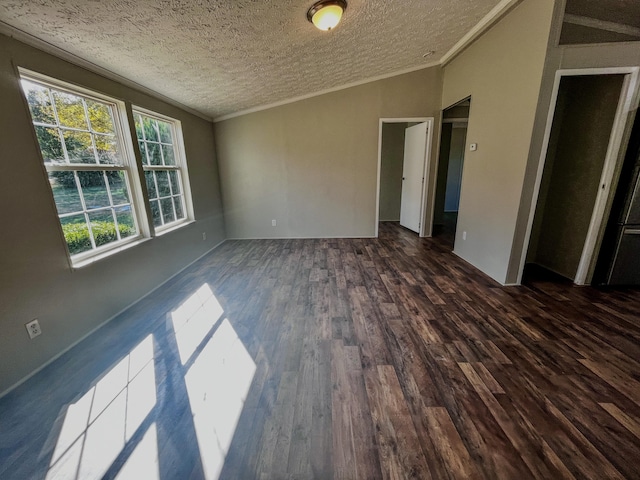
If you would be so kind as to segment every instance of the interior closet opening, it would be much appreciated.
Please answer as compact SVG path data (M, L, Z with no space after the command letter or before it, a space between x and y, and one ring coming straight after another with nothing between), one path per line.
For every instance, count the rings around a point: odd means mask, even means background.
M453 250L461 191L468 121L471 102L470 98L467 98L443 110L441 136L434 203L433 232L433 237L440 237L450 245Z
M561 77L557 91L557 97L535 212L523 278L525 282L543 277L574 282L579 284L590 283L587 272L594 255L594 245L600 226L596 213L603 202L600 191L605 192L608 187L605 174L616 160L612 154L611 144L614 137L614 127L621 111L620 105L625 78L624 74L602 74L598 75L578 75Z

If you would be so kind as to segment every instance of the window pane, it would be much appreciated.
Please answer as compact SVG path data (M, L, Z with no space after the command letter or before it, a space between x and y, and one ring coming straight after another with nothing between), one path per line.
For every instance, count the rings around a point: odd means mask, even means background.
M146 171L145 173L145 177L147 185L148 195L150 199L154 199L157 198L157 193L155 184L154 179L154 172L150 171Z
M86 121L86 117L81 97L67 93L60 92L54 90L53 93L54 99L59 121L61 125L69 127L87 130L88 126Z
M155 171L156 175L158 188L159 197L170 196L171 194L169 186L169 180L167 171Z
M159 202L156 200L150 202L151 212L152 212L153 222L154 226L161 226L162 222L160 213L160 209Z
M141 141L140 140L139 145L141 156L141 158L143 165L148 165L149 163L147 156L147 152L145 143Z
M69 251L71 255L87 251L92 249L89 232L85 219L84 214L62 218L60 220L63 232Z
M178 197L174 197L173 199L176 213L177 219L182 219L185 217L183 207L182 200L182 196Z
M175 221L175 218L173 210L173 203L171 198L167 198L162 200L161 201L162 214L165 224Z
M45 163L58 164L66 163L61 141L57 129L39 126L35 127L36 134L43 158Z
M67 171L58 171L54 172L49 172L49 178L51 186L53 192L58 214L63 214L83 211L79 193L77 189L74 173Z
M91 129L96 132L113 134L115 133L111 110L111 109L108 105L88 99L86 101L91 125Z
M64 130L63 134L70 164L71 163L96 163L93 145L91 140L91 136L89 133Z
M95 134L94 139L97 151L99 162L102 164L117 165L121 165L122 163L119 157L117 149L117 143L115 137L111 136Z
M119 227L121 238L125 238L134 235L136 231L134 220L132 215L130 206L124 206L115 209Z
M106 173L109 183L113 204L115 205L127 203L130 203L127 187L124 177L124 172L120 171L110 171Z
M139 114L135 114L134 117L135 128L138 140L143 140L142 118Z
M171 127L169 123L161 121L158 121L158 127L160 135L160 140L165 143L172 143L172 140Z
M160 145L156 143L147 143L146 145L149 163L152 165L162 165L162 160L160 150Z
M178 172L174 170L168 171L172 191L173 195L176 195L181 193L179 180L178 176Z
M96 247L99 247L118 240L115 224L111 209L88 213Z
M143 126L145 138L148 141L158 142L159 138L156 123L156 121L152 119L147 117L143 117Z
M164 165L175 165L175 159L174 150L172 145L162 145L162 149L164 160Z
M22 85L25 92L33 120L33 121L51 124L55 124L55 119L51 102L48 88L23 80Z
M86 207L88 209L92 209L105 207L110 205L109 199L102 171L86 171L82 172L77 172L82 189Z

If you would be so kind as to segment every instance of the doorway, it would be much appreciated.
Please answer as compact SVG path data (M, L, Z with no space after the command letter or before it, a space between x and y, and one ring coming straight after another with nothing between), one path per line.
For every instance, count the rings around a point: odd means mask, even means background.
M376 208L376 236L378 236L378 226L380 221L398 222L404 227L416 233L420 236L424 236L425 188L425 177L428 170L430 158L433 118L422 117L418 118L380 118L379 129L377 194Z
M621 141L630 100L629 74L610 72L580 74L576 72L558 75L554 92L555 103L550 114L552 119L546 133L546 150L526 259L524 281L543 278L562 279L581 285L590 283L594 265L594 253L600 232L608 217L605 211L609 196L615 191L611 187L617 166Z
M468 121L471 103L470 97L443 110L443 115L438 167L437 169L433 216L433 236L438 237L453 249L460 200Z

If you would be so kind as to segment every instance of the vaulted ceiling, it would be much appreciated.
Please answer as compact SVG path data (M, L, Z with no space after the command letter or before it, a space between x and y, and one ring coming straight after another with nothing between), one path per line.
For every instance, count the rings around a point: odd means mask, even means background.
M0 0L0 21L88 61L140 84L213 118L373 78L420 67L437 61L492 9L500 2L495 0L350 0L341 24L332 32L320 32L306 20L306 12L313 0Z

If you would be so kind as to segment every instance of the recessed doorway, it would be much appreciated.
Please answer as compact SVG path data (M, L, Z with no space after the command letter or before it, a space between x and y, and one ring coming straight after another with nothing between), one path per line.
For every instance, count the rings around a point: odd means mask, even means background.
M632 129L628 117L637 92L638 72L635 68L603 68L605 69L567 70L557 72L545 136L543 154L539 168L527 242L528 246L520 275L525 282L547 274L580 285L591 284L604 229L611 211L610 200L615 194L624 153L620 156L625 132Z
M433 123L434 118L388 118L380 119L379 128L377 209L376 214L376 237L378 233L378 226L380 221L397 222L405 228L421 236L425 236L424 220L426 192L425 193L426 177L429 167Z
M438 237L453 249L455 236L462 184L462 175L464 163L468 120L471 103L470 97L443 110L443 117L441 131L441 135L434 201L432 236Z

